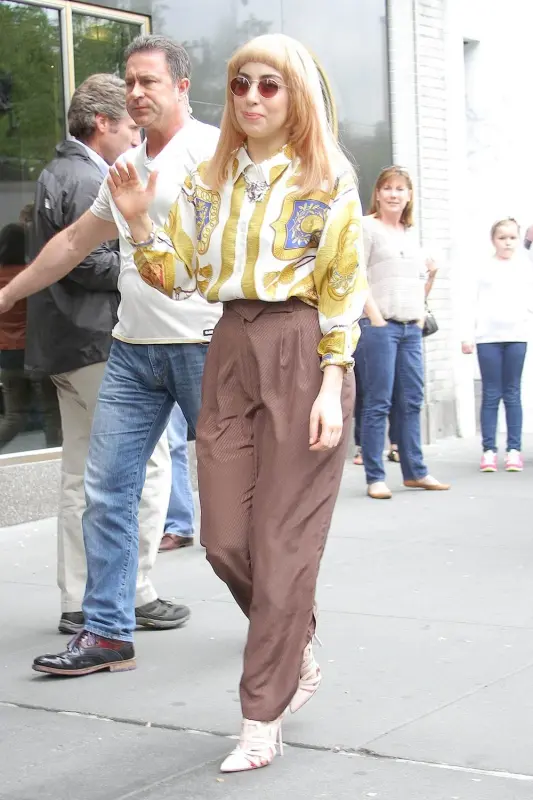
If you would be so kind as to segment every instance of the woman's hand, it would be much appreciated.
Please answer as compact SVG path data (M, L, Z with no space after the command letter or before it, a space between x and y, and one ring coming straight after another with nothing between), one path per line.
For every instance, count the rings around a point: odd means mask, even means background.
M463 342L462 345L462 353L468 355L472 354L474 351L474 347L472 343L468 342Z
M311 409L309 433L309 443L311 451L324 451L336 447L339 443L343 428L343 415L341 401L341 393L344 374L344 368L333 365L325 366L322 387Z
M155 171L150 173L146 187L142 183L134 166L128 163L124 165L118 162L110 169L107 181L114 203L131 228L131 223L147 216L149 207L154 198L157 175Z

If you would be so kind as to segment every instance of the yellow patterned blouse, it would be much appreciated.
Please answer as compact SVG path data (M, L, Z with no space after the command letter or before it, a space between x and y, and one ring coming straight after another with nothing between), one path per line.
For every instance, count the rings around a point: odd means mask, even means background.
M359 336L358 321L367 297L367 284L362 247L360 199L353 177L348 173L338 180L333 192L317 191L303 198L297 187L298 160L292 157L290 145L258 166L252 162L245 148L241 148L234 157L232 173L221 191L212 191L205 183L205 162L187 179L163 229L157 231L153 246L138 248L135 258L140 274L146 282L177 300L184 299L197 289L210 302L250 299L278 302L294 297L318 309L319 322L323 336L318 349L322 367L333 363L349 369L353 366L352 354Z

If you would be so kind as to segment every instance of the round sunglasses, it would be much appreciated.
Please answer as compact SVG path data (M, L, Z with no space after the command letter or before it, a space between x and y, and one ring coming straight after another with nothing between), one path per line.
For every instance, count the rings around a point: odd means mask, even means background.
M239 75L231 80L230 87L232 94L237 97L243 97L247 95L250 90L252 85L256 83L258 87L258 91L261 96L266 99L271 99L276 95L281 87L288 88L285 84L280 83L276 79L267 77L256 80L249 80L246 76Z

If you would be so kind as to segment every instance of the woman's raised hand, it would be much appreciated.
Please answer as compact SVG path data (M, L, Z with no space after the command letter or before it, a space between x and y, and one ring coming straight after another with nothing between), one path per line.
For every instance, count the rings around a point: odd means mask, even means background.
M134 166L130 163L122 164L118 162L110 169L107 181L114 202L120 212L128 223L132 220L148 214L148 209L155 196L155 189L157 178L157 172L150 172L146 188L142 183Z

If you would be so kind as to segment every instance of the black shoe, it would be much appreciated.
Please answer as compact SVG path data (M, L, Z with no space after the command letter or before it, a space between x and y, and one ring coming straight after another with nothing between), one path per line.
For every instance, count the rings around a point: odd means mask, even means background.
M391 462L396 463L400 463L400 455L398 450L396 449L390 449L387 455L388 460Z
M135 609L136 621L136 625L156 629L167 629L178 628L184 626L190 618L191 612L189 608L183 605L176 605L168 601L158 599Z
M78 633L83 630L84 622L84 616L82 612L65 612L62 613L58 627L60 633L73 635Z
M56 655L46 654L35 659L32 666L35 671L57 675L72 676L80 676L107 669L111 672L135 669L136 665L133 643L103 638L83 629L68 645L66 650Z

